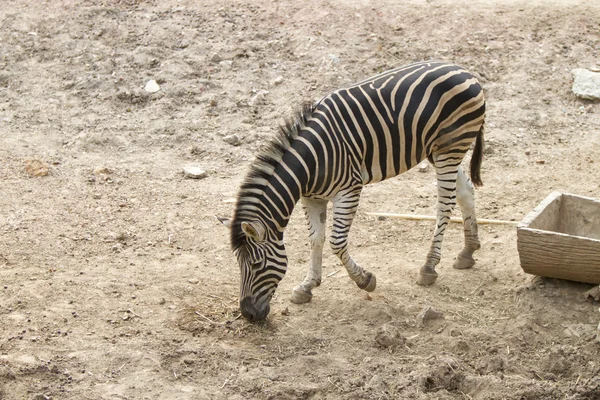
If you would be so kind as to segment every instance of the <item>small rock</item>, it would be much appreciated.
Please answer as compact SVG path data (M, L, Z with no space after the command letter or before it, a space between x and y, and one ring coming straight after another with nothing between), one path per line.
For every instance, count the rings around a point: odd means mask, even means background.
M196 179L202 179L206 177L207 175L206 171L202 169L199 167L192 166L188 166L183 168L183 172L185 177L187 178Z
M222 58L220 54L216 53L215 53L211 55L210 60L213 63L218 63L222 61Z
M491 146L485 146L484 150L484 154L489 155L494 154L495 152L494 148Z
M43 177L49 175L49 169L47 165L42 162L38 160L26 160L25 171L30 177Z
M397 328L393 326L388 324L383 324L378 330L375 337L375 341L378 346L382 348L392 348L400 346L404 344L405 339L400 333Z
M282 83L283 83L284 77L280 75L281 76L276 77L272 82L273 85L278 85Z
M525 155L530 155L531 154L531 150L530 149L526 149L525 151Z
M539 159L541 160L536 160L536 164L540 164L541 165L545 164L545 160L543 160Z
M597 286L589 290L584 293L584 297L589 300L595 301L599 301L600 299L600 286Z
M281 311L281 314L285 316L291 315L290 314L288 307L287 307Z
M248 105L250 106L254 106L257 102L259 100L269 94L269 91L265 90L258 90L248 101Z
M445 315L441 312L435 310L431 307L425 307L417 316L417 323L419 326L423 326L426 322L433 320L439 319L443 319Z
M112 173L113 171L106 167L101 167L97 168L92 172L96 175L100 175L102 174L107 175Z
M155 80L149 80L146 84L144 88L145 91L149 93L154 93L159 91L160 90L160 86L158 84Z
M198 284L199 282L199 280L194 278L192 278L188 280L189 283L194 284Z
M574 78L574 82L572 88L573 93L580 98L588 100L600 100L600 72L594 72L584 69L579 68L571 71Z
M223 136L223 141L231 145L236 146L240 145L240 141L239 137L235 134L231 134L233 135L228 135L224 137Z
M158 302L159 305L164 305L166 302L167 301L163 298L161 298Z
M428 172L430 168L430 166L429 162L425 161L422 161L418 166L418 171L422 173Z
M177 48L184 49L188 47L189 47L190 43L188 39L183 38L179 40L178 40L175 45Z

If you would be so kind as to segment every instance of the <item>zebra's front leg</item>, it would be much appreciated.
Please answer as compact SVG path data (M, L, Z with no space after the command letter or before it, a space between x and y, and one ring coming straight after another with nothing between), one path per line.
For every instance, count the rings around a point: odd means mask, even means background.
M309 236L311 251L310 263L307 275L303 281L292 290L291 302L297 304L301 304L309 302L312 297L312 289L320 285L322 276L322 260L323 246L325 239L327 200L310 199L303 197L302 201L308 222Z
M371 293L376 287L376 278L372 273L367 271L362 268L353 260L348 251L348 236L354 216L358 207L362 187L357 187L350 190L338 193L333 200L333 227L330 242L331 247L333 251L339 258L346 269L350 278L356 283L359 288Z
M441 258L441 249L444 234L450 219L452 210L456 202L456 193L457 165L442 165L449 161L445 159L445 162L434 163L436 170L438 194L437 195L437 205L436 226L430 249L427 255L425 264L421 267L417 284L427 286L433 284L436 280L438 275L435 269Z
M457 178L457 201L462 213L464 224L464 234L465 246L458 255L453 268L460 269L467 269L472 267L475 263L473 253L480 248L480 242L478 236L478 228L475 214L474 193L473 185L461 168L459 168Z

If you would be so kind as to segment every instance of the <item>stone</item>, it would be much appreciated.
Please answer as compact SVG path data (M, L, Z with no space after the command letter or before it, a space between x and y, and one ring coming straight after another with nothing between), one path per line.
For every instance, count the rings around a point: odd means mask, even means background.
M270 93L266 90L258 90L248 101L248 105L250 106L254 106L258 101Z
M217 53L215 53L211 55L210 60L213 63L218 63L223 60L222 59L221 55Z
M425 307L417 316L417 322L419 326L421 326L425 325L425 323L433 320L442 319L444 318L444 314L441 312L435 310L431 307Z
M30 177L46 177L49 173L49 168L46 164L41 161L33 159L34 160L26 160L25 171Z
M492 146L488 145L486 145L484 149L484 154L489 155L494 154L495 152L494 148Z
M194 284L198 284L199 282L199 280L195 278L192 278L188 280L189 283Z
M149 93L154 93L159 91L160 90L160 86L158 84L155 80L149 80L146 84L144 88L145 91Z
M207 175L206 171L199 167L193 166L188 166L183 168L183 172L185 177L187 178L196 179L202 179L206 177Z
M241 144L239 137L235 134L231 134L224 137L223 136L223 141L233 146L237 146Z
M571 71L574 78L572 89L573 93L578 97L587 100L600 100L600 72L593 72L582 68L578 68Z
M394 348L399 346L404 345L405 339L400 333L397 328L393 326L388 324L383 324L378 330L375 337L375 341L378 347L385 348Z
M418 166L418 171L422 173L428 172L430 168L430 163L426 161L422 161Z
M276 77L272 82L273 85L278 85L282 83L283 83L284 77L280 75L281 76Z

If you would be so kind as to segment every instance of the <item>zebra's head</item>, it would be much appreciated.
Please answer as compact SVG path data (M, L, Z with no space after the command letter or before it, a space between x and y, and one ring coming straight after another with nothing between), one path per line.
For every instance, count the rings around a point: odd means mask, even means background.
M260 321L265 319L270 311L270 301L273 296L278 285L287 270L287 258L282 236L275 234L259 221L236 221L220 219L223 223L231 229L232 247L240 268L241 277L240 288L240 308L243 316L250 321Z

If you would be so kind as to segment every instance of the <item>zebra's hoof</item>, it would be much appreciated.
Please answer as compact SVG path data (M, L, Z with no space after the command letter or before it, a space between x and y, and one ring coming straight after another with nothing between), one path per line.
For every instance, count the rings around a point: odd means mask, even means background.
M424 267L421 270L418 277L417 284L423 286L428 286L433 284L436 280L438 276L438 275L433 269Z
M365 276L365 279L362 284L357 284L358 287L368 292L371 292L375 290L376 286L376 278L371 272L367 272Z
M475 263L475 261L471 254L467 253L463 254L463 252L461 252L457 257L453 265L454 269L469 269L473 267Z
M293 289L290 301L295 304L303 304L308 303L312 299L312 295L311 291L306 291L300 287L297 287Z

